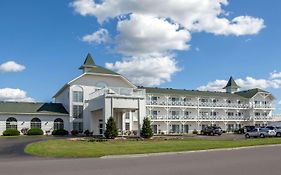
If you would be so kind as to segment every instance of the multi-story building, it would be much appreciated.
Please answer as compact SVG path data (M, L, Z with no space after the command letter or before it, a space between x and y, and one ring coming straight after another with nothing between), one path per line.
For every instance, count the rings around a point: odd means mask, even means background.
M232 131L246 125L266 125L272 121L273 102L274 96L269 92L259 89L252 89L245 91L238 91L239 87L231 76L225 88L225 92L216 92L166 88L137 87L123 76L117 73L99 66L95 64L91 56L92 55L88 55L84 63L80 68L83 72L82 74L64 85L54 96L54 103L40 103L4 102L0 103L0 132L8 128L16 128L16 129L40 127L47 133L55 129L64 128L70 131L75 129L81 132L88 130L95 135L104 135L106 121L112 116L115 120L119 129L119 134L122 135L131 133L139 134L142 121L144 117L150 117L154 133L160 134L177 133L189 133L195 130L200 130L208 125L217 125L228 131Z

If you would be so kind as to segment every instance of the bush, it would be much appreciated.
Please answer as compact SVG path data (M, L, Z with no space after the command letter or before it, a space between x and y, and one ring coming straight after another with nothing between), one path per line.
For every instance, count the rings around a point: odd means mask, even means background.
M3 132L3 136L16 136L20 135L20 132L18 130L14 129L8 129Z
M78 130L72 130L71 133L71 135L76 136L80 133L79 132Z
M151 126L151 124L149 118L146 117L145 119L144 117L143 124L141 131L141 137L146 138L151 138L153 136L153 132Z
M84 133L86 136L90 136L91 134L92 133L88 130L85 130Z
M199 132L195 129L196 130L193 130L192 134L193 134L197 135L198 133Z
M116 124L113 118L114 117L110 117L107 122L106 126L106 130L104 134L107 139L113 139L117 137L118 136L118 132Z
M43 135L44 133L42 129L40 128L32 128L28 130L27 135Z
M70 133L66 130L62 129L60 129L52 131L52 135L57 136L65 136L69 134Z

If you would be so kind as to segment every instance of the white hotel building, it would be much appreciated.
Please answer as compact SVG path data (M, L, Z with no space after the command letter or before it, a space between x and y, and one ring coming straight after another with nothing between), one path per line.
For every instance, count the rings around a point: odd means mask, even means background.
M140 127L144 118L148 116L151 120L154 133L161 134L184 133L190 133L194 130L200 130L204 127L210 125L216 125L227 131L232 131L246 125L266 125L273 121L272 113L274 96L269 92L259 89L252 89L245 91L238 91L239 87L231 77L225 88L226 92L215 92L166 88L149 88L136 86L123 76L119 74L99 66L95 64L89 53L84 63L80 68L83 72L82 74L64 85L54 96L54 103L35 103L13 102L0 102L0 133L9 128L14 128L18 129L40 127L44 132L48 133L55 129L63 128L70 131L75 129L81 132L88 130L95 135L103 135L105 128L105 124L110 115L114 118L118 126L120 135L135 134L139 134Z

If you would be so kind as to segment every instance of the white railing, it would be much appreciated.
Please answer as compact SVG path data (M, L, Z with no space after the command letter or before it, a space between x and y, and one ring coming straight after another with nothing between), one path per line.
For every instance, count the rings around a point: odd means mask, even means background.
M104 88L96 91L90 94L90 99L93 99L103 95L108 95L121 96L140 97L144 97L145 95L145 91L142 89L125 88L109 87L108 88Z
M148 105L157 105L174 106L185 106L198 107L196 106L203 107L210 107L225 108L223 107L232 108L241 108L245 109L249 108L249 105L245 104L240 104L218 103L202 102L196 103L198 102L192 102L174 101L169 101L171 100L166 101L162 100L164 101L157 100L159 101L149 101L148 99L147 104Z
M263 104L256 104L252 106L254 107L252 108L273 108L273 106L269 104L265 105L266 104L261 105Z
M201 116L203 115L197 116L191 116L173 115L151 115L149 116L151 120L179 120L177 121L184 120L213 120L211 121L222 120L226 121L229 120L247 120L251 119L249 117L241 116L209 116Z

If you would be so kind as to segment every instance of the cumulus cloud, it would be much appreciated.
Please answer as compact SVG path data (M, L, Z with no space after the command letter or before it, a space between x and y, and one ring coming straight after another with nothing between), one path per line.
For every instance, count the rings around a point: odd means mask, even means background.
M127 76L135 83L145 85L158 85L164 82L169 81L173 74L180 70L176 64L175 58L171 56L176 51L181 51L188 50L190 46L191 34L197 32L202 32L211 33L215 35L232 35L236 36L257 34L265 27L263 19L250 16L238 16L230 18L227 12L223 8L229 4L227 0L142 0L140 4L140 0L104 0L100 1L90 0L74 0L71 5L77 13L83 16L94 16L101 25L113 19L117 21L116 30L117 31L113 39L113 47L115 51L123 55L123 59L114 63L108 63L107 67ZM106 32L99 31L83 37L83 41L88 42L104 43L103 36L107 36ZM155 64L150 66L159 68L160 66L156 66L163 62L174 65L171 69L166 69L167 65L162 65L161 72L146 73L152 69L140 69L140 64L145 64L149 62ZM139 71L133 75L133 70ZM130 66L124 66L129 64Z
M265 79L256 79L252 77L247 77L244 79L237 79L235 80L237 84L242 88L240 89L247 89L258 88L265 89L272 88L276 89L281 88L281 79L269 79L271 78ZM201 86L197 89L200 90L219 91L224 91L222 88L227 84L227 80L216 80L212 82L210 82L206 85Z
M117 61L116 63L106 63L106 67L110 69L114 70L121 74L126 76L127 77L134 83L137 85L141 85L152 86L159 85L162 83L171 81L171 77L172 75L181 70L176 66L176 62L175 59L170 56L166 56L156 55L158 56L142 57L136 57L121 61Z
M109 41L110 40L110 36L109 35L108 30L107 30L103 28L99 29L98 31L94 32L91 34L83 36L82 41L89 42L87 43L92 43L94 42L98 44L105 43Z
M33 98L29 97L28 97L26 92L20 89L6 88L2 88L4 89L0 89L0 101L10 101L27 102L33 102L34 100Z
M281 78L281 72L273 71L274 72L270 73L270 78L273 79Z
M144 15L140 15L132 14L130 19L124 20L119 22L117 26L117 31L120 33L117 37L117 48L118 52L131 56L144 55L150 54L161 53L173 50L187 50L190 46L186 43L190 41L191 37L190 33L186 30L180 28L179 24L173 24L164 19L161 19Z
M0 72L19 72L24 70L25 68L25 66L19 64L13 61L9 61L2 64L0 64Z

